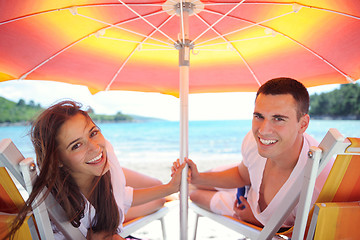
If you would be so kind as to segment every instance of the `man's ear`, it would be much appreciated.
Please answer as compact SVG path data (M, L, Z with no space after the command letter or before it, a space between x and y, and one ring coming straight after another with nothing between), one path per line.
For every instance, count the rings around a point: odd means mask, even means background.
M310 117L308 114L305 114L305 115L301 117L299 123L300 121L300 127L299 131L302 133L304 133L307 129L309 125Z

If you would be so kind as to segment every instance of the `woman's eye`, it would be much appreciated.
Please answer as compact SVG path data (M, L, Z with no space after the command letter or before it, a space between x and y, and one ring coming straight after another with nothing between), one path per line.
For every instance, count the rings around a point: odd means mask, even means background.
M81 145L80 143L77 143L73 145L71 149L74 150L78 149Z
M96 136L99 132L99 130L94 130L96 131L91 132L90 137L92 137Z

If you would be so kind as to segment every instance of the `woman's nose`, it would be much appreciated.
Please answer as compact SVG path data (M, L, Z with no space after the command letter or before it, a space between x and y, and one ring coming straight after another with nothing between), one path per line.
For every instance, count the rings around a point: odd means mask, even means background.
M88 144L89 149L92 150L96 150L100 148L100 147L97 141L93 140L94 139L89 139Z

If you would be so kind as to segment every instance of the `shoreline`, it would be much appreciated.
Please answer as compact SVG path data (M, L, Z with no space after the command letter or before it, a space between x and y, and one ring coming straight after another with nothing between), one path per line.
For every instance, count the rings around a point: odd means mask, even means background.
M337 116L321 115L310 115L310 120L320 120L347 121L347 120L351 121L360 120L360 115ZM169 120L161 119L156 119L152 120L145 117L141 117L139 118L135 118L131 120L121 120L117 121L109 120L103 120L99 121L93 120L98 124L119 123L133 123L154 122L163 122L163 121L167 122ZM0 127L15 126L27 126L31 125L32 121L20 121L18 122L0 122ZM244 119L233 119L231 120L191 120L188 122L197 121L233 121L233 120L237 121L244 120ZM245 119L247 120L252 120L250 119Z

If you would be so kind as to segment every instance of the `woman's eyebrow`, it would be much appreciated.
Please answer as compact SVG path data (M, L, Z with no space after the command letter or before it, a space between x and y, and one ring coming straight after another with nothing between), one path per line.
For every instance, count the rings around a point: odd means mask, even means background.
M76 139L69 143L69 145L65 148L67 149L74 143L80 140L80 138L78 138Z

